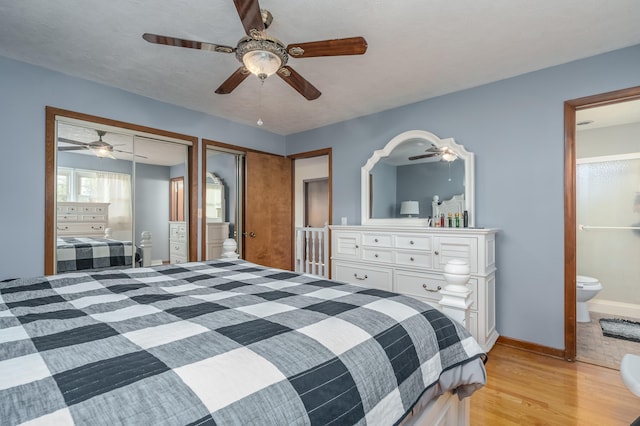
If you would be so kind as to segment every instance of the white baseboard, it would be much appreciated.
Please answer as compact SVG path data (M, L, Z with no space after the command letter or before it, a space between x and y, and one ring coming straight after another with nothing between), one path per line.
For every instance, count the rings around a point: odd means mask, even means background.
M622 316L640 320L640 305L621 302L595 299L587 302L588 307L588 311L615 316Z

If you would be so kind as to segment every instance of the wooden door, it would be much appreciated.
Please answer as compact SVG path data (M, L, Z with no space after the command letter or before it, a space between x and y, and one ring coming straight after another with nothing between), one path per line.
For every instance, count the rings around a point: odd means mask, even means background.
M292 160L276 155L252 152L246 152L246 188L244 258L248 261L267 266L292 270Z

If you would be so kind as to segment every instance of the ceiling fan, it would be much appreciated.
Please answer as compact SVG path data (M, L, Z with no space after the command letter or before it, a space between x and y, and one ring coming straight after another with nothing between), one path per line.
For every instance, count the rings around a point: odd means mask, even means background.
M266 35L266 30L274 19L269 11L261 9L258 0L233 0L247 36L241 38L235 47L221 45L205 42L195 41L147 33L143 34L143 38L151 43L226 53L235 53L236 58L243 64L215 90L216 94L229 94L250 74L254 74L262 81L275 73L294 89L308 100L315 100L321 95L320 91L287 64L289 57L298 58L304 58L324 56L359 55L364 54L367 49L367 41L362 37L357 37L290 44L286 46L277 39Z
M409 157L408 158L410 161L427 158L436 157L438 156L441 157L441 161L446 161L450 162L456 160L457 156L450 148L446 147L437 147L432 145L432 146L425 150L425 154L422 154Z
M119 145L112 145L102 139L106 134L108 132L101 130L95 130L98 136L98 140L91 142L83 142L61 137L59 137L57 141L75 146L58 146L59 151L91 150L98 158L107 158L116 159L112 152L117 152L129 154L132 154L132 152L115 149L114 147ZM136 154L136 156L143 158L148 158L144 156Z

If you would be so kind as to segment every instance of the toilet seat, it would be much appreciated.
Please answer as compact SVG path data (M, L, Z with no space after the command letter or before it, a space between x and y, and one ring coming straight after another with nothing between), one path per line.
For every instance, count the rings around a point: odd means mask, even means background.
M601 283L595 278L587 276L577 275L576 283L578 288L594 288L601 287Z

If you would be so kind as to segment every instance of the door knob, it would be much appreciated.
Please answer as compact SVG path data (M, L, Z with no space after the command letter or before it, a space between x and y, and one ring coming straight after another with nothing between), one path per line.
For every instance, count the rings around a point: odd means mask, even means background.
M249 237L253 238L257 237L256 236L255 232L250 232L249 235Z

